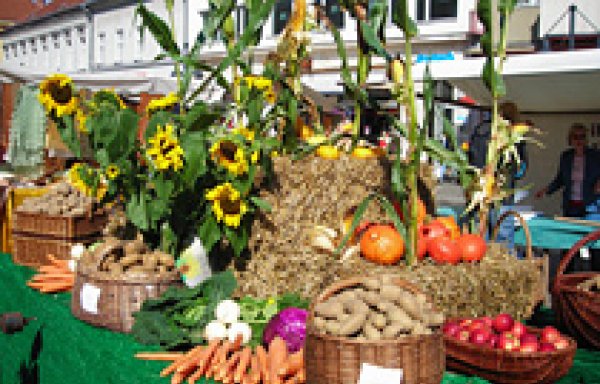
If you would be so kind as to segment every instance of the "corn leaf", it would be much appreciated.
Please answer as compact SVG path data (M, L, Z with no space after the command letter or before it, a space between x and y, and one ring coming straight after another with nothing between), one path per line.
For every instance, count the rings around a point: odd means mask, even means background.
M171 30L167 24L162 19L152 12L140 1L135 11L135 16L141 18L140 34L143 34L143 28L147 28L164 51L170 54L179 55L180 53L179 48L173 38Z

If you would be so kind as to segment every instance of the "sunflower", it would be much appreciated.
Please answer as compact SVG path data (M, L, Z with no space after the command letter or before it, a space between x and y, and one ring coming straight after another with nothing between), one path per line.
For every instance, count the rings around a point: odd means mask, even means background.
M183 157L184 153L174 132L174 127L168 124L164 127L158 126L157 131L154 136L148 140L150 147L146 150L146 154L150 159L156 169L163 171L172 168L177 171L183 167Z
M120 171L118 167L114 164L110 164L107 168L106 171L106 175L108 179L114 179L119 175Z
M76 117L77 125L77 129L81 132L87 134L89 133L89 129L86 124L87 124L87 121L88 117L81 109L77 109L75 119Z
M231 132L233 134L241 135L249 141L253 141L255 136L255 132L254 131L249 129L242 125L241 125L236 128L232 129Z
M227 139L218 141L212 145L210 152L211 156L215 162L225 168L234 175L238 176L248 171L248 166L243 149L231 140L225 140Z
M43 80L39 87L40 91L38 98L40 102L49 113L54 112L57 117L74 113L77 108L77 99L73 87L72 81L68 76L60 74L54 74Z
M179 100L175 93L172 92L162 98L156 99L149 102L146 108L147 114L151 114L156 111L161 110L165 110L170 108L177 104Z
M245 202L240 199L240 192L235 189L230 183L225 183L215 187L206 193L206 199L213 202L212 210L218 222L224 221L225 225L232 227L239 227L241 221L241 217L247 212L247 206Z
M251 154L251 162L252 164L256 164L258 161L259 157L259 153L260 152L256 151Z
M121 98L114 90L114 89L107 88L101 90L94 95L101 101L108 101L112 103L117 103L120 110L121 109L126 109L127 107L123 100Z
M93 188L87 184L85 180L81 176L84 171L90 177L94 176L95 171L81 163L76 163L68 170L68 180L71 185L82 193L87 196L94 197L100 200L104 197L108 189L105 180L100 179L97 188L96 186L95 194Z

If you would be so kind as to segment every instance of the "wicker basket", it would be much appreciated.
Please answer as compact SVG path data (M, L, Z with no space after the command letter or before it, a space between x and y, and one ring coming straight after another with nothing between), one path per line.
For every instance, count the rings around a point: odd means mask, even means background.
M557 316L558 323L565 328L584 345L595 348L600 350L600 292L589 292L579 289L577 285L586 280L597 276L598 272L584 272L568 274L564 274L568 265L576 254L589 242L600 239L600 229L577 241L560 262L553 284L553 308Z
M93 265L78 265L72 292L71 309L74 316L93 325L110 329L119 332L130 332L134 322L133 314L139 310L146 299L157 298L170 287L180 285L181 279L176 271L154 275L144 274L111 276L103 272L98 272L98 267L105 256L101 255Z
M62 239L56 239L48 237L38 236L22 233L18 233L12 232L13 249L12 256L15 264L33 267L37 267L50 263L46 256L50 254L60 259L69 259L70 255L71 247L76 244L81 244L88 245L97 240L98 236L94 236L72 240Z
M514 216L519 222L523 229L526 241L525 259L534 260L534 261L539 272L539 277L537 286L532 294L531 302L524 315L523 318L530 318L533 314L538 304L544 301L549 292L549 263L548 256L536 257L533 256L532 243L530 231L526 221L518 212L510 210L502 214L498 219L493 229L491 239L496 240L502 222L510 216Z
M527 353L507 351L478 346L470 343L461 341L449 336L444 336L446 351L446 362L448 369L471 375L475 375L497 384L538 384L553 383L567 373L572 365L577 346L576 342L568 337L569 345L566 349L549 352L537 352ZM529 332L539 335L542 331L536 328L527 327Z
M88 236L101 232L107 221L107 214L103 212L99 212L89 216L52 216L44 214L37 214L22 212L15 212L13 216L13 231L20 232L71 239Z
M314 306L318 303L326 300L336 292L359 284L362 279L354 278L335 283L316 298L312 304L309 314L305 350L306 382L313 384L354 384L358 382L362 363L368 363L387 368L403 368L403 384L440 384L444 373L445 363L443 337L439 330L432 335L414 336L407 336L394 340L372 341L362 341L322 334L317 331L312 324L314 313ZM415 293L419 290L409 283L399 279L394 282L399 286Z

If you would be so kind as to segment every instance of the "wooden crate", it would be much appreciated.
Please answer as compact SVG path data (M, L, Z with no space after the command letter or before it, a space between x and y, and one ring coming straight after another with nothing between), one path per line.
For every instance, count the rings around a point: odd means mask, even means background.
M89 216L52 216L44 214L38 214L22 212L14 212L13 217L13 232L26 233L45 236L50 236L58 238L73 239L92 235L101 232L107 221L107 217L106 213L96 214Z
M88 245L94 242L100 238L100 234L77 239L59 239L48 237L34 235L26 233L22 233L12 232L13 248L12 256L15 264L35 267L50 263L46 255L51 254L60 259L70 259L70 251L72 246L79 243L80 244Z

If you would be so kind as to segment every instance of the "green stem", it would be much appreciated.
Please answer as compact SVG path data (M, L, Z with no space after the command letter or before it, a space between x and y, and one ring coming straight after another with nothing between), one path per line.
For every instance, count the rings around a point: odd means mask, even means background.
M419 169L420 159L420 154L417 148L417 130L416 113L414 85L412 77L412 55L411 38L410 34L405 34L405 45L406 67L404 72L405 76L405 82L407 89L407 106L409 130L408 132L409 148L409 171L407 177L407 187L409 194L409 216L407 264L411 265L415 263L417 250L417 225L418 207L417 174ZM406 25L408 25L408 15L405 15L406 21Z
M177 41L176 38L175 20L174 15L174 9L171 7L167 7L169 15L169 22L171 26L171 33L173 41ZM175 70L177 82L177 89L180 91L182 86L181 81L181 74L179 62L175 62ZM180 114L185 116L185 109L183 103L180 102ZM185 95L180 95L182 101L185 97Z

